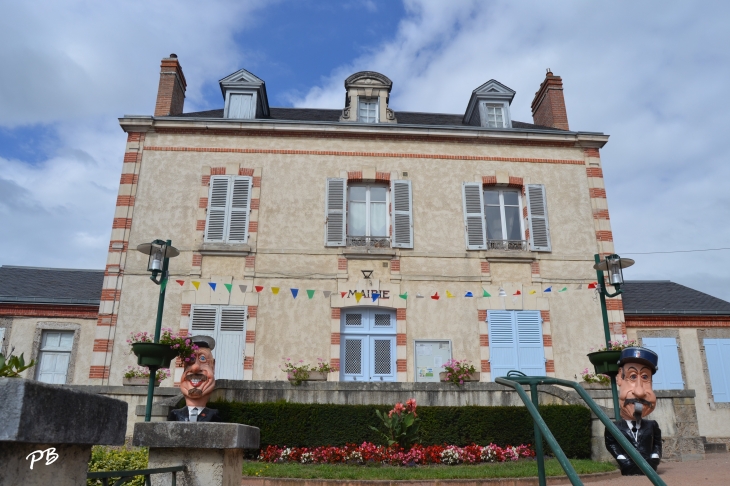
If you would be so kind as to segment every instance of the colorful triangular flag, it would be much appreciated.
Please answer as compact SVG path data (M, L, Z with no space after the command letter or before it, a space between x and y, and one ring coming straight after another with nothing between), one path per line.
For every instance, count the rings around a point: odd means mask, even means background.
M341 291L340 293L342 298L346 298L344 297L348 294L347 293L346 291Z
M232 284L224 284L224 285L228 291L230 294L232 290Z
M402 294L399 294L399 297L402 299L407 300L408 296L408 292L406 292Z
M176 280L177 283L181 286L183 286L185 282L184 280Z
M418 293L417 292L416 298L425 298L422 294Z
M579 284L579 287L578 285L577 290L582 290L583 284Z
M547 288L542 292L547 293L551 293L552 291L552 286L551 286Z
M564 287L557 292L563 292L568 290L568 288L566 287Z
M589 283L587 288L590 289L596 289L598 283L596 282L591 282L593 283Z
M315 293L315 290L306 290L308 297L310 300L314 297Z
M532 294L536 294L537 291L533 289L529 291L529 294L532 295Z
M239 285L239 289L240 289L242 293L246 293L247 289L247 285Z
M290 290L294 299L296 299L296 298L298 294L299 289L294 288L290 288Z
M363 296L363 293L361 292L355 292L356 303L357 302L358 304Z
M280 288L278 287L271 287L271 289L272 293L276 295L277 294L279 293Z
M513 295L513 296L517 296L522 295L520 290L516 290L516 291Z
M431 296L431 299L435 300L439 300L440 299L440 295L439 297L438 292L435 293L435 294Z
M197 291L199 289L200 283L199 281L191 281L192 285L196 288Z
M259 293L265 288L262 286L255 286L255 289L257 293Z
M481 297L487 298L491 297L491 294L484 289L483 290L483 296Z
M332 291L323 291L323 294L325 298L329 298L332 293Z
M446 297L449 298L453 298L456 296L450 292L451 291L446 290Z
M468 291L466 292L464 297L469 297L469 298L473 297L473 293L470 291Z
M214 292L216 289L217 284L214 282L208 282L209 285Z
M380 293L374 292L371 293L372 301L373 302L375 302L380 297Z

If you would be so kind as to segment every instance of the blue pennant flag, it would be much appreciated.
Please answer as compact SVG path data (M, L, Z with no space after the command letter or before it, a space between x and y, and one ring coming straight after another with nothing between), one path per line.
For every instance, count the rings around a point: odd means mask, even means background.
M290 289L292 294L293 298L296 298L298 294L299 289L293 288Z
M547 288L542 292L547 293L551 293L552 291L552 286L551 286Z
M217 284L213 282L209 282L209 285L212 289L214 291L216 290L216 286Z
M471 291L467 291L464 297L473 297L473 293Z
M371 293L372 301L375 302L380 296L380 294L375 292L373 292Z

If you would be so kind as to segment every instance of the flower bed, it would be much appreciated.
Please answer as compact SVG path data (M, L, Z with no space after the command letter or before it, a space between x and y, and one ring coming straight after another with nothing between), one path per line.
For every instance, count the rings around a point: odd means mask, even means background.
M307 464L356 464L377 463L393 465L414 465L443 464L448 465L489 463L515 461L521 458L534 457L535 453L529 445L500 447L494 444L483 446L474 444L463 447L451 445L440 445L424 446L417 444L406 450L397 446L387 447L365 442L361 445L349 444L341 447L327 446L313 448L269 446L262 450L258 461L275 463L292 462Z

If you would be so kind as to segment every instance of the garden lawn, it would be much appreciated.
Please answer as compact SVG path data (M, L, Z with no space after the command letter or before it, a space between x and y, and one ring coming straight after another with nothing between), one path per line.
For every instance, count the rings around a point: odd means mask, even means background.
M363 465L327 464L269 463L254 461L245 461L243 469L243 476L286 478L321 479L402 480L461 479L519 477L537 477L537 462L533 459L525 459L514 462L480 464L476 465L458 465L454 466L438 465L408 467L383 465L378 463ZM612 463L581 459L576 459L570 461L578 474L609 472L617 469ZM545 459L546 476L560 476L565 474L556 459Z

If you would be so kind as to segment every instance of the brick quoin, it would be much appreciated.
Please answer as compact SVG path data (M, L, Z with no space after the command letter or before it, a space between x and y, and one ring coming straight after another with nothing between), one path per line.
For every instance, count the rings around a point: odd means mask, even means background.
M600 231L596 231L596 239L599 241L613 241L612 232L610 231L606 231L602 230Z
M244 360L244 370L251 370L253 369L254 359L253 357L245 357Z
M255 266L255 261L256 257L254 256L249 256L245 257L245 268L254 268Z
M132 152L127 152L124 154L123 163L136 163L138 160L138 156L139 152L134 151Z
M348 269L348 260L344 258L338 258L338 270L342 270L347 271Z
M116 206L134 206L135 202L135 196L117 196Z
M338 321L341 317L341 309L339 308L335 308L331 309L331 319L338 319Z
M210 182L210 175L203 175L201 178L202 187L203 186L209 186Z
M128 173L124 173L123 175L122 173L120 180L120 184L137 184L138 182L138 175L136 174Z
M128 247L128 242L127 242L123 240L111 240L109 246L108 251L111 252L118 252L127 251ZM116 244L118 245L121 244L122 248L114 248L113 245Z
M100 299L102 301L112 301L116 300L116 301L120 300L121 291L117 291L116 289L102 289Z
M340 359L336 358L331 358L330 361L330 366L335 369L338 369L339 371L340 365Z
M550 322L550 311L548 310L542 310L540 311L543 322Z
M104 314L106 315L99 315L97 319L97 326L115 326L117 321L117 315L110 315Z
M200 254L193 253L192 258L192 266L196 267L200 267L202 264L202 255Z
M484 261L480 262L481 273L485 273L486 274L490 273L490 263L487 261Z
M191 312L191 304L182 304L181 309L181 315L184 316L189 316Z
M261 187L261 177L253 177L252 183L252 187L257 188L257 187Z
M526 229L525 232L525 239L529 241L530 237L530 234L529 229Z
M89 378L94 379L104 379L109 378L109 372L110 370L108 366L90 366Z
M601 168L590 167L586 167L586 172L588 177L592 177L603 178L603 173Z
M407 313L405 308L399 308L397 309L396 310L396 320L406 320L406 313Z
M523 218L526 219L528 218L527 206L523 206Z
M396 344L399 346L406 346L407 344L407 338L406 334L402 333L396 335Z
M479 338L480 342L480 346L484 347L488 347L489 345L489 338L488 334L480 334Z
M376 180L379 181L390 181L390 173L388 172L376 172Z
M595 148L584 148L584 155L587 157L600 157L600 154L599 149Z
M248 306L248 317L251 318L256 318L257 316L257 306Z
M205 220L197 220L196 223L196 231L203 231L205 230L206 222Z
M546 346L552 346L552 339L551 335L544 334L543 337L543 345Z
M610 298L606 299L606 306L607 310L623 310L623 301L620 299L613 298Z
M225 175L226 173L226 167L211 167L210 171L210 175Z
M607 197L605 189L601 188L589 188L589 194L591 198L601 198L605 199Z
M203 197L199 198L199 208L207 209L208 205L208 197Z
M95 339L93 343L93 352L108 352L112 350L113 344L113 340L99 339Z
M348 180L361 180L363 179L362 172L363 171L349 171L348 174Z
M254 169L252 168L239 168L239 174L237 175L244 176L253 176L254 172Z
M478 310L478 321L481 322L486 322L487 318L487 311L485 310Z
M608 220L610 219L608 210L594 210L593 213L593 218L596 219L603 219Z
M246 343L255 343L255 331L246 331Z
M249 233L254 233L258 231L258 222L256 221L250 221L249 224Z
M539 262L536 261L531 263L531 271L532 275L540 275L540 266Z
M406 372L407 370L407 360L403 359L398 359L396 362L398 372Z
M508 185L512 187L521 187L524 185L523 180L523 178L519 177L514 177L510 176Z
M183 336L183 337L188 335L189 333L187 329L180 329L178 332L179 336Z
M113 229L131 229L132 223L132 218L114 218L113 221Z
M496 185L497 181L496 176L484 176L483 175L482 180L483 185Z
M252 210L259 209L260 207L260 199L256 198L252 198L251 201L250 206Z
M63 306L35 304L0 304L0 316L21 316L44 317L59 317L94 319L98 316L98 306Z
M341 341L341 337L340 333L331 333L331 344L334 345L339 345Z
M138 142L142 140L143 136L143 132L129 132L128 134L128 138L127 142Z
M490 363L488 360L481 360L481 372L491 372L491 368Z
M115 265L108 265L105 267L105 271L104 275L106 276L113 275L117 275L122 273L121 267L119 265L113 264Z
M554 360L547 360L545 364L546 370L546 372L555 372L555 369Z

